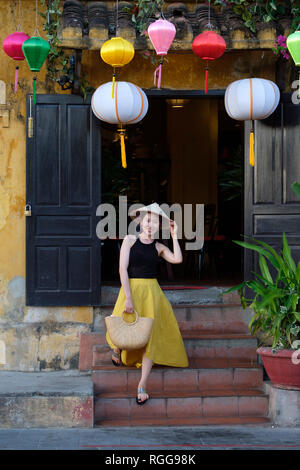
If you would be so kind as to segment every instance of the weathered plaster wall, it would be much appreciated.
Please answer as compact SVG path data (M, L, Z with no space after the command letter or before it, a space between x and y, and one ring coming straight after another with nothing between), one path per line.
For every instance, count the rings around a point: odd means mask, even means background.
M0 341L1 345L0 370L45 370L78 368L79 332L90 331L93 319L92 307L34 308L25 306L25 220L24 213L25 197L26 157L25 108L26 94L32 92L32 75L26 62L19 62L19 87L16 95L13 90L15 67L16 63L6 55L1 46L0 53L0 80L6 84L6 107L10 114L9 127L3 127L0 117ZM18 22L18 1L0 1L0 33L1 45L4 38L16 30ZM22 0L22 30L32 36L35 28L35 0ZM44 65L38 74L37 93L49 93L50 89L45 80L46 66ZM38 15L40 35L44 35L41 17ZM39 3L39 11L43 10Z
M275 68L276 56L271 50L249 50L247 51L235 51L225 52L222 57L210 63L209 80L209 89L223 89L227 87L229 83L235 80L252 76L274 80L275 78ZM207 64L190 52L185 52L177 53L173 52L168 55L163 66L162 83L162 88L179 89L204 89L205 65ZM150 59L143 58L140 52L136 52L134 58L131 63L119 70L117 80L131 81L140 86L145 88L149 88L153 87L153 74L155 67L151 63ZM99 51L87 50L83 52L82 62L83 64L83 70L88 76L91 82L94 87L100 86L101 84L111 80L112 74L112 68L108 65L102 62Z
M0 117L0 345L0 369L11 370L45 370L78 368L79 334L92 328L93 318L93 309L88 307L60 308L34 308L25 306L25 219L24 215L26 166L25 103L26 94L32 92L32 75L26 62L19 63L19 88L16 95L13 91L15 63L0 48L0 80L6 84L6 106L10 114L9 127L2 127L2 122ZM274 65L276 58L271 51L253 51L229 52L211 65L209 80L209 88L225 88L231 81L251 75L274 79ZM162 84L164 88L183 89L198 89L204 87L204 63L190 53L171 53L164 66ZM134 61L120 72L119 79L131 81L144 88L152 88L154 66L137 52ZM111 79L111 68L102 62L98 51L83 51L83 71L95 87ZM16 0L0 1L0 33L1 45L4 38L16 30L18 22L17 12L18 4ZM22 0L22 30L31 36L34 32L35 0ZM50 89L45 80L46 68L45 63L38 75L37 89L38 93L49 93ZM43 36L42 19L39 15L39 32ZM67 93L55 88L56 93ZM39 10L43 9L39 3Z

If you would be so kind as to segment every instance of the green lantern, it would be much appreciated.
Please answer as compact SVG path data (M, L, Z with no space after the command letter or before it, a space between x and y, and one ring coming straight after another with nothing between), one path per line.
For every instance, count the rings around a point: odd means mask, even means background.
M300 31L295 31L295 32L289 35L286 42L287 46L288 49L294 61L296 66L300 67ZM300 99L300 70L299 73L299 91L298 96Z
M32 72L39 72L50 51L50 44L45 40L39 36L34 36L29 39L23 42L22 46L22 50L28 64ZM33 102L36 103L36 75L33 79Z

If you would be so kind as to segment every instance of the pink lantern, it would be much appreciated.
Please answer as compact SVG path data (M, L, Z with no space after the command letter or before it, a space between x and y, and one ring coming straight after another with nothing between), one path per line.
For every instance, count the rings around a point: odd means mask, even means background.
M164 19L159 19L149 25L148 30L148 34L152 44L156 51L157 55L161 56L160 64L157 68L154 73L154 85L156 85L156 81L158 76L158 88L160 88L161 82L161 72L163 61L163 56L167 54L173 40L176 34L176 29L174 24Z
M11 34L4 39L3 44L3 49L8 56L15 60L24 60L25 58L22 49L22 43L27 40L31 37L22 32L18 31ZM18 71L19 67L16 65L14 92L17 93L18 77Z

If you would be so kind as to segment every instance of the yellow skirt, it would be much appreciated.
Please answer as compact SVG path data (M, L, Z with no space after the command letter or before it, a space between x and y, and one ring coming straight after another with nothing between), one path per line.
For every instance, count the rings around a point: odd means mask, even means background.
M170 302L162 290L156 278L130 278L129 281L133 304L134 308L141 317L150 317L154 319L151 335L147 344L144 348L130 351L122 350L121 357L122 363L127 366L134 366L138 368L142 367L142 359L144 352L149 359L158 364L177 367L189 367L188 359L177 321ZM126 298L122 285L112 313L115 316L120 316L124 310ZM124 319L131 322L135 320L135 314L125 312ZM111 348L116 348L109 336L108 332L106 332L106 339Z

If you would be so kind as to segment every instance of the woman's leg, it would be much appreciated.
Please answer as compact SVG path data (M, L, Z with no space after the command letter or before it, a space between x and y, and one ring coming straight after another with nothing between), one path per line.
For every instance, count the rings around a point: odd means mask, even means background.
M113 360L118 364L122 363L121 362L120 353L120 349L118 348L114 348L113 351L114 351L113 358L114 358Z
M141 387L146 388L147 380L150 373L152 367L153 361L146 356L146 353L143 354L142 365L142 371L141 378L139 382L138 387ZM142 401L146 400L149 396L149 395L144 393L140 393L138 394L138 398Z

